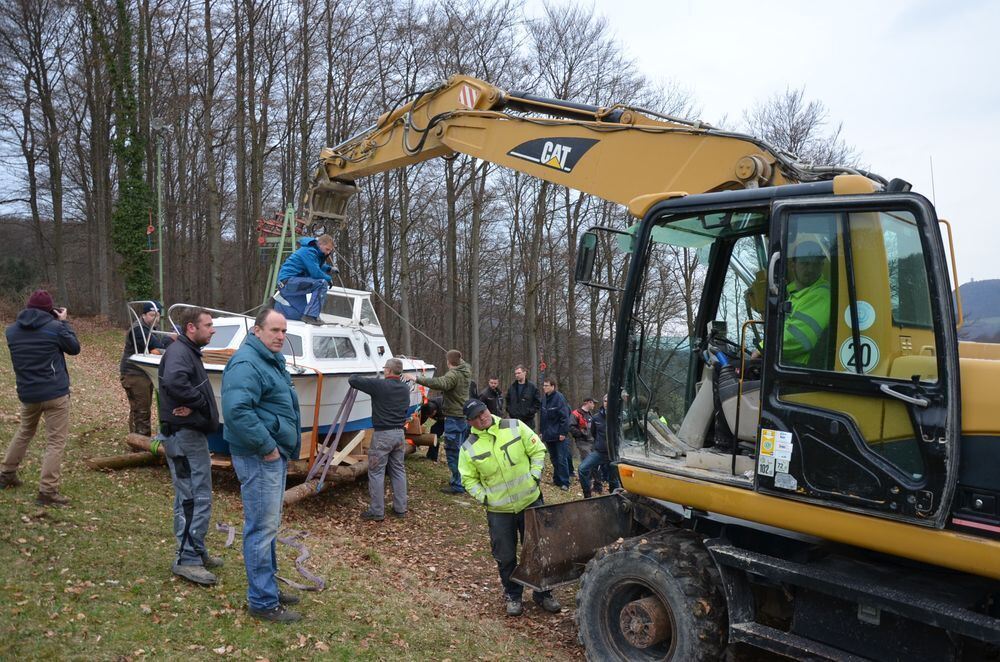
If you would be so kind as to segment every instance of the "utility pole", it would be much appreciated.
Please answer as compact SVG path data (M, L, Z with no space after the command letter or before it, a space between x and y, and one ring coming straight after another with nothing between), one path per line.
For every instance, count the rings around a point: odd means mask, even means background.
M163 255L163 236L162 238L164 220L162 151L163 137L168 128L166 121L161 118L154 118L150 124L156 136L156 162L157 172L156 176L157 192L157 242L158 264L159 302L164 305Z

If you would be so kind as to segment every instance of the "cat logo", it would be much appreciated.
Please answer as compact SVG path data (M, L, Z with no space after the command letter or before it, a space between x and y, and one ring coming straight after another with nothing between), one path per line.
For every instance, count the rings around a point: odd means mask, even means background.
M531 140L517 146L508 152L509 156L529 161L564 172L571 172L580 159L598 140L582 138L570 138L544 139Z

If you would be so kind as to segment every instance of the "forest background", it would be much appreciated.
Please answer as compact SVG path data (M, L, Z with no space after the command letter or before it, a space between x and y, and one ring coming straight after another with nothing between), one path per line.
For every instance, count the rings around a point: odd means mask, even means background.
M5 167L0 222L0 294L15 311L32 288L46 286L73 315L99 315L124 326L126 301L153 297L244 312L260 304L270 257L257 247L257 222L301 201L322 147L342 142L410 95L458 73L479 77L505 89L605 106L620 102L682 117L698 118L698 99L679 82L646 78L602 16L591 7L552 2L530 19L516 0L9 0L0 6L0 157ZM460 155L366 178L348 210L351 223L337 236L336 259L345 285L374 291L379 315L395 351L444 364L440 346L463 350L481 384L494 374L506 385L517 362L530 366L535 381L542 361L573 403L604 390L617 305L616 294L575 287L572 283L577 237L591 225L628 226L632 219L622 207ZM821 102L793 87L715 121L717 125L754 134L809 161L853 165L861 161ZM700 289L697 258L679 249L658 266L661 314L691 327ZM162 160L163 227L147 236L157 221L157 149ZM621 280L620 264L606 264L606 280ZM157 262L162 256L165 278L157 283Z

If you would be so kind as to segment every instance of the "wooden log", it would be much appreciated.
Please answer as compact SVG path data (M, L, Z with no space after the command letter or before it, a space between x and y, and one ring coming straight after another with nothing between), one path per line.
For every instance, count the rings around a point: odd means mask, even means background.
M152 439L147 436L134 433L130 433L126 439L126 444L135 449L150 452ZM165 451L162 445L158 445L157 450L157 454L165 457Z
M163 456L154 455L146 451L141 451L116 456L96 457L86 459L85 464L90 468L94 470L115 470L133 467L162 464L164 460Z
M322 487L317 492L318 479L307 481L286 490L283 499L284 506L289 506L321 492L332 486L354 481L363 475L367 476L368 463L367 458L359 458L352 464L343 464L329 469ZM416 451L412 444L404 444L404 455L409 455Z
M411 442L412 445L417 446L437 446L437 435L429 433L422 433L415 435L407 434L406 439Z

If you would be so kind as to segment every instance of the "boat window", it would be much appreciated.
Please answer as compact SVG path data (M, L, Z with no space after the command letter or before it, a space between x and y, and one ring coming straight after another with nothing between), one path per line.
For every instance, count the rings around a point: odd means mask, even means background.
M220 349L228 347L233 339L241 328L241 325L215 325L215 332L205 349Z
M300 336L288 333L286 336L285 342L282 348L281 353L286 356L303 356L302 345L302 339Z
M350 339L345 337L337 336L314 336L313 341L313 354L318 359L354 358L358 355Z
M361 311L360 320L363 325L372 326L380 326L379 321L373 308L370 301L367 299L363 299L361 305Z
M330 315L351 319L353 318L353 308L354 298L350 297L332 294L328 294L324 303L323 309L323 313Z

